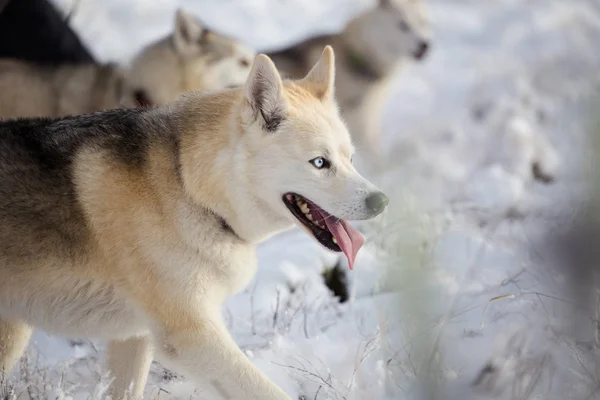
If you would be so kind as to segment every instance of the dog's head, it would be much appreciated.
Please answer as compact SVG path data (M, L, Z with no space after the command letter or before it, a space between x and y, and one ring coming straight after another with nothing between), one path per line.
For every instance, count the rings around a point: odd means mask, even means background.
M348 130L340 117L334 95L334 51L327 45L320 58L304 79L283 82L274 64L266 55L256 57L246 84L239 116L242 132L236 145L238 177L241 185L245 185L251 199L239 199L253 205L249 208L239 209L240 213L247 212L253 224L267 226L272 225L276 230L296 224L304 228L326 247L335 251L343 251L348 257L351 265L364 239L344 220L360 220L372 218L384 210L388 201L386 196L357 172L352 164L353 148Z
M217 90L227 87L244 85L251 67L256 52L239 41L227 36L215 32L205 27L194 17L179 10L176 17L176 27L173 36L173 44L183 63L183 85L186 91L199 90Z
M373 67L382 72L388 71L396 65L399 60L406 58L420 60L426 56L430 47L430 41L429 24L424 10L419 0L376 0L376 5L350 22L346 29L345 34L352 49L371 63Z
M217 33L206 27L195 17L179 9L176 14L174 31L170 36L147 47L133 60L127 84L130 89L130 96L135 104L126 104L131 106L149 104L165 104L172 101L182 93L197 90L219 90L227 87L244 85L256 53L241 42L230 37Z

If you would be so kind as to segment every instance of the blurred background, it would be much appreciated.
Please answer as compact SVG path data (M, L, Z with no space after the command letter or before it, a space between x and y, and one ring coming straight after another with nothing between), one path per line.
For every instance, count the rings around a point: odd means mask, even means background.
M114 63L127 67L143 47L172 33L178 8L194 16L205 28L231 38L258 52L293 54L292 61L301 62L298 44L320 37L341 43L335 54L370 89L374 82L386 82L378 103L359 116L370 123L351 121L376 139L358 144L359 166L392 198L388 210L375 220L358 226L367 240L352 270L298 229L266 241L259 249L259 272L248 288L228 301L223 312L236 341L257 366L296 399L594 399L600 396L600 295L596 268L599 260L598 169L595 162L599 150L600 0L324 0L103 0L0 0L0 57L56 64ZM15 377L2 384L1 398L101 398L104 392L102 343L69 340L37 332ZM155 363L145 398L216 398L209 388L198 388ZM366 51L357 60L358 44L350 53L341 45L348 26L379 7L378 14L352 32ZM341 92L355 80L335 82ZM418 44L427 43L427 53L420 54Z

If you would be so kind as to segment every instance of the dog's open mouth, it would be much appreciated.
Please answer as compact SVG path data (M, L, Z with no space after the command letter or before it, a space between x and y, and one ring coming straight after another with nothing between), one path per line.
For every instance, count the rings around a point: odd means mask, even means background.
M288 208L292 213L312 234L321 244L332 251L343 252L347 257L350 269L352 269L356 255L364 243L364 239L360 233L356 230L346 221L338 218L328 213L317 205L304 197L294 193L288 193L283 196L283 201Z

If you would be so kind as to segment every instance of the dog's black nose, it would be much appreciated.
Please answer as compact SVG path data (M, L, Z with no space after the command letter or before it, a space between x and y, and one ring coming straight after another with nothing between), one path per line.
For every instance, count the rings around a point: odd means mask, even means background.
M385 209L389 202L389 198L382 192L376 192L369 195L366 199L366 206L369 211L375 214L379 214Z
M423 59L428 52L430 46L428 42L426 41L422 41L417 48L417 49L414 53L414 55L415 59L419 60Z

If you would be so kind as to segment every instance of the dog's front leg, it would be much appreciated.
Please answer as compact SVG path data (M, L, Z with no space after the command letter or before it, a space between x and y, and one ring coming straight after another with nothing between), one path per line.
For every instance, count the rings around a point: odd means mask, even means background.
M152 361L153 356L151 343L149 337L134 337L121 341L114 340L110 342L108 346L108 366L113 379L109 389L109 395L112 400L133 399L138 399L142 398L143 393L148 374Z
M166 365L192 379L205 382L210 381L213 385L222 395L224 399L231 400L243 399L248 400L291 400L289 396L268 379L264 374L253 365L238 347L230 335L219 316L211 316L181 319L178 324L165 323L155 337L156 341L155 346L156 355Z

